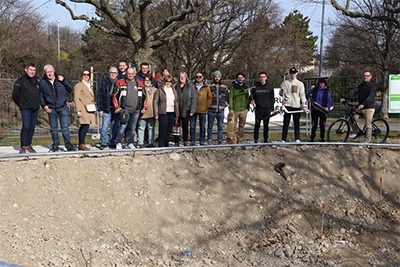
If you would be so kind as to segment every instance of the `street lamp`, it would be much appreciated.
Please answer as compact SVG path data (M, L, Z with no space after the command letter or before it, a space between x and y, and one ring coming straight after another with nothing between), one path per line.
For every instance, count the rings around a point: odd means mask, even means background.
M59 30L59 26L60 20L57 20L57 31L58 47L58 62L60 62L60 39Z
M322 75L323 56L323 41L324 37L323 36L324 32L324 28L325 4L325 0L323 0L322 7L322 13L321 26L320 43L320 54L319 71L319 77L323 76Z

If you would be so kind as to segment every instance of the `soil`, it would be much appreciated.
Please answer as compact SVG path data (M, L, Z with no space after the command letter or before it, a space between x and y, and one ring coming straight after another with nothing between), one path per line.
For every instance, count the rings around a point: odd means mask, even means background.
M30 266L269 266L400 266L400 215L399 148L355 146L281 146L257 146L186 149L92 154L32 157L28 158L0 159L0 211L1 215L0 234L0 261Z

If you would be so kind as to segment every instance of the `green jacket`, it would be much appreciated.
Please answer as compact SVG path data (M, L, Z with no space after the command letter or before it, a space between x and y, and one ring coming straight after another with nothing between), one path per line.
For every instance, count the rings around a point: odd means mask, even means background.
M244 83L241 87L238 83L233 82L229 89L229 110L238 111L250 110L249 109L249 103L250 105L249 98L249 91L245 89L249 88Z

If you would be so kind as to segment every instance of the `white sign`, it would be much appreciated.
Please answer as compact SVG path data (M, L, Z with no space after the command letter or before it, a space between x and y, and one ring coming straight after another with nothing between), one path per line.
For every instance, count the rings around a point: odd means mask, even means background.
M400 113L400 75L390 75L389 78L389 113Z

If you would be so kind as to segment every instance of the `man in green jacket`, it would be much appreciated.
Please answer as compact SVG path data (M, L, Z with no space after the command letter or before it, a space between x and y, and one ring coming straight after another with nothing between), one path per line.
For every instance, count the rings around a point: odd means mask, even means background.
M229 89L229 115L234 117L235 133L236 131L237 123L239 120L239 127L237 132L236 139L237 144L243 144L244 131L246 122L247 115L249 107L249 93L247 89L248 88L245 82L245 73L239 72L236 76L236 80L232 82L232 84Z

